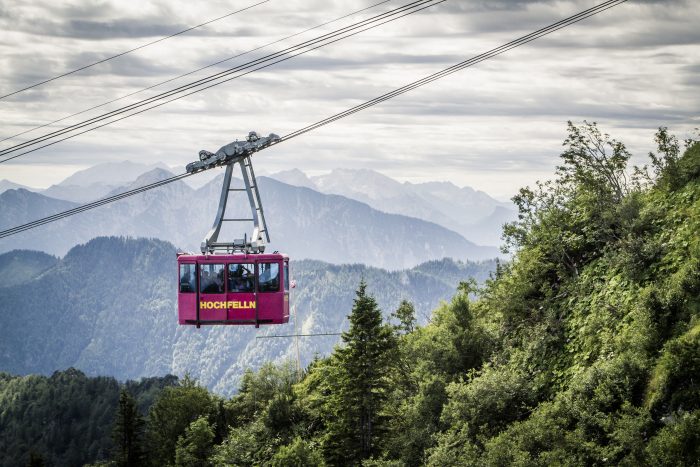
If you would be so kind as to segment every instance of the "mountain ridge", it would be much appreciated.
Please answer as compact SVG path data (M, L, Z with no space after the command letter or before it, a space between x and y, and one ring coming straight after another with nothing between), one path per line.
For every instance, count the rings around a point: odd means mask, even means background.
M337 195L328 195L303 187L296 187L265 177L259 177L264 206L273 241L270 248L286 251L295 258L317 259L335 263L356 262L392 269L406 268L427 260L448 256L460 259L483 259L499 256L498 249L491 247L481 247L469 242L458 234L438 225L424 220L380 212L363 203ZM31 246L53 254L64 254L71 246L101 235L119 235L160 238L170 241L184 249L196 251L215 216L220 190L220 182L218 177L196 191L180 180L155 189L94 210L87 211L51 224L0 240L0 252ZM0 195L0 229L8 228L75 207L74 203L58 200L28 191L10 190ZM157 168L144 174L121 191L171 176L169 171ZM229 201L233 216L244 217L248 214L247 201L239 198L237 202ZM221 238L239 238L242 232L223 229ZM53 235L45 235L49 228Z
M269 177L293 186L310 188L325 194L337 194L369 205L373 208L386 213L403 215L436 223L445 228L456 232L473 243L489 246L500 246L501 224L492 223L497 208L507 209L501 223L515 220L514 205L496 200L486 193L467 186L460 187L449 181L432 181L420 183L400 182L372 169L348 169L336 168L326 174L310 176L298 169L291 169L273 174ZM148 165L126 161L119 163L104 163L79 171L45 190L23 187L52 198L81 203L89 202L137 185L137 180L147 174L159 169L172 173L171 168L162 163ZM188 186L198 189L211 183L205 180L211 175L207 172L197 184L192 178L185 181ZM10 181L7 188L15 187Z
M176 310L175 246L162 240L99 237L73 248L46 271L14 287L3 289L0 305L0 369L16 374L42 373L73 367L92 375L114 376L121 380L172 373L182 375L187 372L215 391L229 394L236 390L241 377L247 368L257 368L266 361L292 358L295 354L291 340L271 339L261 348L255 338L275 333L294 334L294 323L260 328L233 326L206 327L178 326ZM313 260L292 261L291 270L298 287L293 291L291 303L300 312L299 327L305 333L340 332L347 326L345 319L351 308L356 286L363 277L387 315L404 299L413 300L422 323L439 301L450 298L459 281L472 277L482 283L495 266L495 262L465 263L444 259L423 270L419 268L393 272L358 264L335 265ZM317 353L326 355L338 341L338 335L299 342L306 363ZM15 319L19 309L24 319ZM19 256L35 254L18 252Z

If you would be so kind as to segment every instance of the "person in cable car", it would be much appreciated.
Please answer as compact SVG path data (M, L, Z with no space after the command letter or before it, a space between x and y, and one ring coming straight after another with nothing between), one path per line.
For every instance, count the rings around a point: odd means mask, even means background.
M248 269L245 264L229 264L229 291L234 292L254 292L254 274L252 271L253 265L247 265L252 269Z

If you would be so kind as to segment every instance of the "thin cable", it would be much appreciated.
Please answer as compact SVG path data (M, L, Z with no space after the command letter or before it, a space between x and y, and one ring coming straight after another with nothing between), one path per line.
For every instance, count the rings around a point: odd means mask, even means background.
M550 34L558 30L576 23L623 3L628 0L608 0L608 1L534 32L452 66L380 96L298 130L283 136L277 144L301 135L307 132L346 117L384 101L388 100L434 81L472 66L483 61L494 57L532 41Z
M628 0L610 0L546 27L496 48L421 79L359 105L284 136L278 144L350 115L421 86L483 61L547 35L626 2ZM0 232L0 239L90 209L160 186L191 175L190 173L184 173L168 179L81 206L41 219Z
M124 99L179 79L196 73L203 70L213 67L256 51L278 43L338 21L389 2L390 0L384 0L370 6L344 15L317 25L279 39L229 57L197 69L180 75L141 89L92 107L83 110L21 132L1 139L0 142L3 142L68 119Z
M109 57L51 78L15 91L5 95L0 96L0 100L30 89L34 88L61 78L78 72L119 57L138 50L188 32L198 28L231 16L259 5L271 1L269 0L264 0L260 2L216 18L167 36L120 53Z
M418 0L411 3L390 11L359 22L294 46L182 86L141 101L53 132L2 150L0 155L5 155L18 150L23 149L94 124L153 103L193 89L195 90L147 108L113 120L101 125L95 126L45 145L39 146L4 159L0 163L5 162L77 136L111 124L129 117L219 85L306 53L393 21L441 3L447 0ZM253 67L253 69L226 79L222 79L229 75ZM293 55L289 54L298 50L303 50ZM266 65L258 66L266 62L271 62Z
M29 147L98 122L152 103L195 88L237 72L277 58L293 52L327 40L334 37L399 14L435 0L415 0L415 1L381 14L325 34L282 50L192 82L123 107L35 138L1 150L0 155L5 155L11 152ZM1 163L31 152L29 151L1 161Z
M304 337L327 336L335 336L344 334L342 333L315 333L313 334L298 334L280 335L258 336L256 336L256 339L279 338L298 337Z
M192 175L189 173L184 173L124 192L83 205L40 219L0 232L0 238L2 238L52 222L107 204L146 191L177 181Z

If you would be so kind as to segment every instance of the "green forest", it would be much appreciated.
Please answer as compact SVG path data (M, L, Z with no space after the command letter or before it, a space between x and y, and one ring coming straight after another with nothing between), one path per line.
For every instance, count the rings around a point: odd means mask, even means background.
M364 281L358 285L352 310L347 310L350 327L330 356L317 358L300 374L292 363L267 364L258 371L246 373L238 393L229 399L215 395L188 377L145 380L121 385L109 378L87 378L74 370L49 377L0 375L0 454L5 465L74 465L233 466L258 465L282 466L349 465L364 466L697 465L700 461L700 179L700 143L679 140L661 127L655 137L658 148L644 167L632 167L626 146L601 131L595 123L570 124L554 179L521 190L514 199L519 209L519 220L504 227L504 240L513 260L501 264L482 287L471 281L462 281L451 300L436 307L429 325L417 326L414 306L406 300L395 310L380 310Z

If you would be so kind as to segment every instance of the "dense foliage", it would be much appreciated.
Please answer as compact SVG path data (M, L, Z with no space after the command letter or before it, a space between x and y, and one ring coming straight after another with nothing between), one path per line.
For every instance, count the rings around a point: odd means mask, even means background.
M258 372L246 371L238 394L227 400L213 395L190 379L161 391L148 412L142 441L147 448L145 465L293 465L434 466L461 465L697 465L700 452L700 236L700 143L689 141L683 155L678 141L662 128L657 135L659 151L651 156L651 166L628 170L629 154L623 144L600 132L595 123L571 126L556 179L522 191L515 199L520 209L519 220L505 228L507 243L515 256L479 289L474 281L461 282L451 302L444 302L434 311L430 324L417 326L414 306L403 300L387 321L361 281L349 317L350 327L330 357L315 359L301 375L292 364L265 364ZM122 433L118 417L114 433Z
M78 370L70 369L46 377L35 375L20 377L0 372L0 466L15 466L29 463L30 458L37 465L75 466L101 459L108 459L114 454L113 429L120 404L126 400L120 401L120 389L138 409L145 413L163 388L176 384L178 378L171 376L130 381L121 385L114 378L102 377L90 378Z
M623 144L600 132L595 124L571 125L555 180L522 191L515 199L520 209L520 219L504 230L514 257L479 290L473 282L463 282L452 300L436 309L429 325L416 327L411 305L405 301L393 312L391 324L366 318L373 308L361 284L350 318L353 329L330 357L313 362L297 384L292 384L292 367L267 367L258 374L249 374L241 393L227 403L233 422L222 444L213 446L211 461L217 465L363 465L367 466L460 465L695 465L699 459L700 373L700 237L700 145L691 141L682 156L679 143L662 128L656 136L660 151L651 157L651 167L627 169L629 154ZM359 356L366 335L374 335L377 351ZM376 427L368 443L369 426Z

